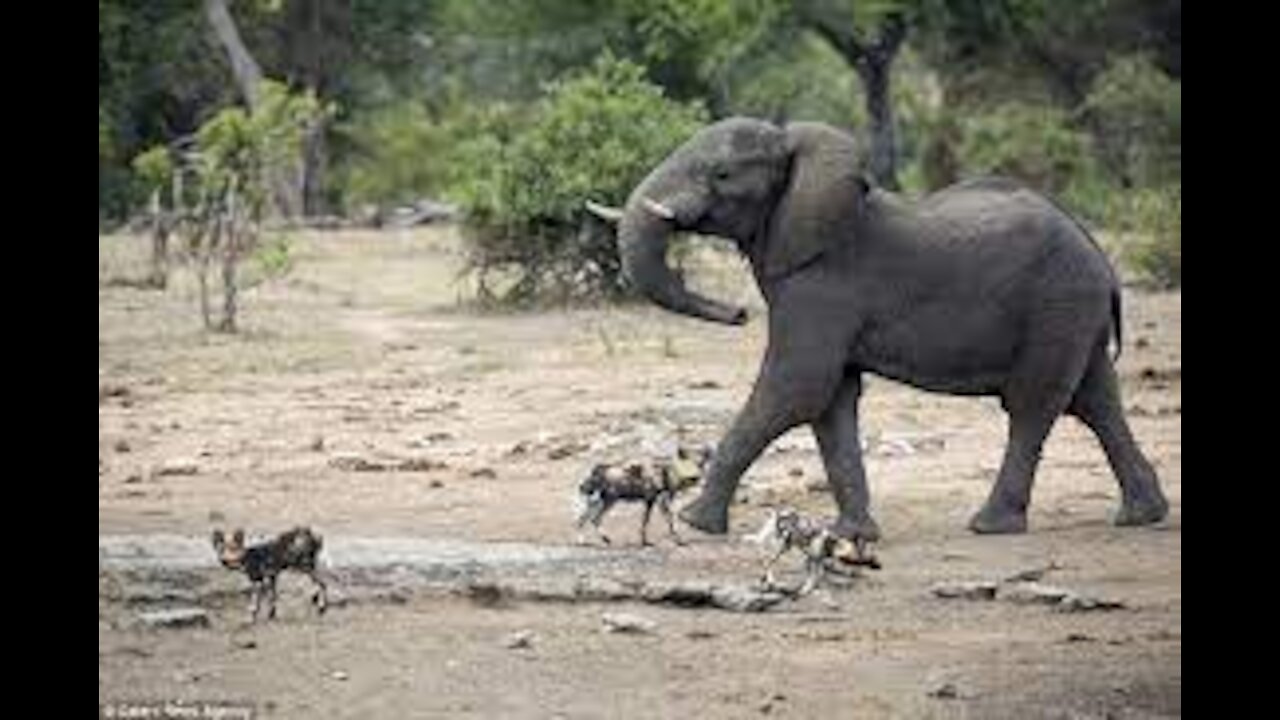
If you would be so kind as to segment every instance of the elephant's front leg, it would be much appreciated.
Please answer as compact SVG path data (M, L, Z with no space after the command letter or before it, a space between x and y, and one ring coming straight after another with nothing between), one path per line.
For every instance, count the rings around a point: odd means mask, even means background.
M870 502L860 440L858 406L862 387L861 376L855 374L844 378L832 403L813 425L830 486L839 511L839 516L833 529L836 534L856 542L860 555L866 543L879 541L880 530L868 511Z
M748 401L717 448L701 495L679 512L680 518L693 527L711 534L724 534L728 532L729 507L742 475L772 441L785 432L800 424L814 421L830 404L839 382L841 357L824 344L804 344L791 342L782 347L800 346L793 352L772 352L768 355Z

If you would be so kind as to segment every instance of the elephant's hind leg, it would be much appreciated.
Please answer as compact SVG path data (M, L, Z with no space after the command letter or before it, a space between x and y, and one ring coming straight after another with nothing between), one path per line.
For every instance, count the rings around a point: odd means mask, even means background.
M981 534L1021 533L1027 530L1027 514L1035 475L1044 443L1056 420L1068 407L1088 363L1089 352L1068 339L1090 335L1075 328L1069 318L1040 318L1047 332L1029 341L1002 394L1002 402L1009 416L1009 434L1004 457L995 483L985 504L970 520L970 529Z
M1167 516L1168 504L1154 470L1135 442L1124 414L1115 370L1103 347L1099 346L1092 356L1084 377L1072 400L1069 411L1087 425L1099 439L1121 488L1123 502L1115 519L1116 525L1142 525L1158 522Z

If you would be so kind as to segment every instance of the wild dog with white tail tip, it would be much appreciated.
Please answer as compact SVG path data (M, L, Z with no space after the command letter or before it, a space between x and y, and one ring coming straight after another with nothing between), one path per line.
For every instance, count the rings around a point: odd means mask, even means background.
M806 595L813 590L834 562L849 566L866 566L876 570L880 568L879 561L866 553L865 543L837 536L828 526L804 516L794 508L786 506L779 508L770 508L768 517L757 533L747 539L763 546L775 546L776 550L765 565L761 581L765 587L775 587L773 567L783 555L793 550L798 550L805 556L806 578L796 595Z
M577 488L576 499L579 507L576 523L579 545L585 541L582 532L585 525L590 521L603 543L610 544L610 539L601 529L602 519L617 502L644 503L644 509L640 532L641 545L648 546L647 528L655 505L660 509L666 518L670 534L678 546L684 544L675 527L671 505L678 494L694 486L704 475L713 451L708 447L693 448L682 446L677 451L675 458L641 462L596 464Z

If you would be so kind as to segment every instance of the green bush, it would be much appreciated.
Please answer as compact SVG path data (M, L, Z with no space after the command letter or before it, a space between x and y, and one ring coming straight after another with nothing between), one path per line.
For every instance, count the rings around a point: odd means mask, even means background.
M414 100L405 100L366 113L339 131L354 148L342 178L343 201L349 208L364 204L383 206L407 203L420 198L438 195L446 184L451 150L455 141L453 127L433 119L424 104Z
M970 116L961 121L962 131L959 152L961 165L967 173L997 173L1015 177L1043 191L1056 194L1064 192L1073 181L1089 172L1089 142L1085 135L1070 128L1067 114L1053 107L1012 102Z
M1039 190L1060 200L1070 209L1093 221L1105 219L1113 189L1103 174L1093 154L1093 146L1088 135L1074 128L1067 113L1053 106L1010 101L959 120L958 164L964 177L981 173L994 173L1016 178Z
M1100 150L1108 168L1126 184L1141 187L1157 187L1180 181L1181 111L1181 86L1162 72L1144 57L1124 57L1113 61L1093 83L1084 107L1098 131Z
M458 149L451 195L464 209L464 235L468 242L468 268L495 297L519 303L550 294L560 299L588 296L617 296L625 290L613 234L587 215L582 204L588 199L620 206L649 169L708 120L701 105L672 102L658 87L646 81L643 67L605 54L586 71L551 84L527 125L512 113L499 110L475 121L473 139ZM495 275L513 275L511 286L495 291L488 281Z
M1128 231L1130 239L1122 247L1122 260L1141 275L1145 281L1162 288L1181 287L1181 187L1179 183L1158 189L1142 189L1128 193L1120 203L1124 217L1117 217L1112 226Z

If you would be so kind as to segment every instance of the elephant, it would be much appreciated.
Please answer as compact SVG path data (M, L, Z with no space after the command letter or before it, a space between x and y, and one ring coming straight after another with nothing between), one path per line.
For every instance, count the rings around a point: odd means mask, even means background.
M704 126L653 168L614 215L624 274L645 298L676 314L737 326L747 322L747 311L697 293L668 266L665 255L673 232L692 232L731 240L748 261L767 308L767 347L750 395L718 444L700 495L678 512L683 522L707 534L727 534L730 505L742 475L776 437L803 424L813 429L838 513L832 528L841 536L866 543L880 540L881 531L872 516L859 433L859 401L867 373L888 378L925 391L972 396L997 396L1009 422L1003 461L984 505L973 515L968 528L977 533L1025 533L1031 492L1044 441L1058 417L1067 413L1081 420L1100 441L1123 496L1114 523L1123 526L1154 524L1166 517L1169 507L1155 471L1134 440L1123 411L1114 363L1123 344L1120 282L1107 257L1081 223L1047 197L1014 180L998 176L974 177L915 200L876 187L865 174L858 140L845 131L817 122L774 123L747 117L731 117Z

